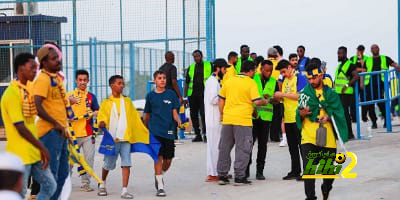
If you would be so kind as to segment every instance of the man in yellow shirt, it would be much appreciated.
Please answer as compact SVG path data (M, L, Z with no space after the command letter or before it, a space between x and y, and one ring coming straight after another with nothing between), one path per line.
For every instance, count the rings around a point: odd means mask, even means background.
M231 164L230 152L235 144L235 160L234 165L235 181L234 179L235 185L246 185L252 183L246 179L246 169L249 162L253 141L252 130L252 114L254 111L254 104L258 106L267 105L268 101L261 97L258 90L256 82L252 79L255 73L255 64L251 61L246 61L242 63L241 72L239 75L231 78L223 85L219 93L219 107L222 123L221 136L219 146L219 153L217 165L217 170L219 177L219 184L224 185L229 183L228 174Z
M304 87L307 83L307 79L301 74L295 74L295 71L288 60L281 60L275 69L279 70L284 78L282 85L281 92L276 92L274 95L275 98L283 99L284 113L284 122L287 141L289 147L289 151L291 158L291 170L287 176L283 177L284 180L299 179L301 171L300 158L299 150L300 146L300 134L299 130L296 125L296 120L295 115L297 107L297 101L299 94L298 94Z
M226 68L226 73L225 73L221 82L221 85L223 85L228 79L237 75L237 73L235 67L235 66L238 61L238 54L236 52L232 51L228 53L228 66Z
M95 151L95 135L93 135L93 121L92 116L96 116L98 112L99 108L98 102L96 96L92 93L88 91L87 86L89 82L89 73L85 70L76 70L76 80L77 88L74 90L69 92L67 96L72 97L78 101L71 106L75 116L79 118L77 121L73 121L72 124L73 129L76 136L78 145L82 150L86 161L91 168L93 168L94 159ZM81 190L83 191L90 192L94 190L90 187L90 174L85 174L81 176Z
M50 154L44 145L38 140L37 131L34 122L37 113L34 104L31 88L31 82L35 76L37 69L33 54L27 53L22 53L17 55L14 61L14 70L17 75L17 78L12 80L9 86L5 91L1 100L1 112L5 127L7 136L6 151L15 154L21 158L25 166L23 185L21 194L23 198L27 190L28 180L31 176L43 187L36 198L41 199L50 199L56 189L56 183L48 166L50 158Z
M56 200L58 199L65 181L69 173L69 164L68 157L69 153L67 147L67 136L65 128L66 127L67 117L66 106L69 104L63 82L61 78L57 73L61 68L61 63L56 50L51 47L45 46L38 50L37 56L42 68L42 71L35 81L33 88L33 92L35 104L38 113L39 119L36 124L39 136L41 141L50 153L50 168L57 183L57 189L51 199Z
M343 108L339 97L337 93L323 83L324 74L322 69L320 67L322 62L317 58L312 58L306 68L306 72L309 83L303 90L300 95L298 102L298 109L296 112L296 119L297 125L301 130L301 149L303 161L303 167L304 171L309 164L309 159L314 159L309 157L309 154L317 153L328 154L336 153L336 135L334 132L331 119L332 115L335 117L336 126L338 129L337 131L344 142L348 141L347 128ZM305 191L307 199L317 199L315 192L315 179L304 179ZM329 193L332 188L332 186L334 179L324 179L321 188L324 199L328 199ZM322 125L326 130L325 136L318 138L322 134L317 134L317 129ZM318 164L321 157L317 157L310 164ZM322 143L318 141L323 141Z

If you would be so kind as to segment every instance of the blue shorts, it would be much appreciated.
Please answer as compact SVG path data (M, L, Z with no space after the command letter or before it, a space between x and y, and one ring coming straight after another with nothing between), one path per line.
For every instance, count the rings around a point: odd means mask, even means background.
M115 145L115 155L111 156L105 155L104 156L103 162L104 160L103 168L106 170L112 170L116 168L116 162L119 154L121 158L121 167L131 167L131 154L130 156L131 150L131 144L127 142L116 142Z

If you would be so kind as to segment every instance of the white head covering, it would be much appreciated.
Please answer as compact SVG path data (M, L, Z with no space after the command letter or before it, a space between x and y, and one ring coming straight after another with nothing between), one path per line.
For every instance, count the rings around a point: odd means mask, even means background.
M0 170L15 171L19 172L24 173L25 169L24 165L21 159L17 156L11 153L5 152L0 152Z

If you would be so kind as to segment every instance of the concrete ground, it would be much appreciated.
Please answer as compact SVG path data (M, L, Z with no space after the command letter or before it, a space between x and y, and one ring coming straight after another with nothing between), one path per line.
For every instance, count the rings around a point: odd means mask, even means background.
M305 199L303 182L281 180L286 175L290 168L290 157L287 147L279 147L277 143L268 143L267 163L263 174L268 178L264 181L255 180L255 165L252 165L250 181L254 182L249 186L237 186L229 185L221 186L216 183L206 183L206 143L193 143L189 140L185 140L184 144L176 146L176 156L169 171L165 175L164 179L167 195L164 199L289 199ZM400 152L400 121L394 120L393 133L385 133L383 128L373 130L371 140L353 140L346 144L346 148L357 155L357 164L351 172L358 174L356 179L336 179L330 196L330 200L359 199L399 199L400 193L400 173L396 172L400 169L400 160L397 156ZM153 163L150 157L144 154L132 154L132 165L128 190L133 193L136 199L158 199L155 195L153 168ZM72 193L70 199L86 199L90 200L113 199L120 199L121 185L121 169L118 168L110 173L107 182L107 189L110 194L106 197L97 196L97 183L92 182L91 187L96 188L95 192L80 192L80 182L75 169L72 178ZM102 155L96 154L94 170L101 176ZM316 187L317 196L321 199L320 185L322 180L317 180ZM4 142L0 142L0 150L4 150ZM366 124L363 125L362 133L366 133ZM337 152L345 152L339 147ZM350 162L346 161L343 168ZM382 123L377 125L382 128Z

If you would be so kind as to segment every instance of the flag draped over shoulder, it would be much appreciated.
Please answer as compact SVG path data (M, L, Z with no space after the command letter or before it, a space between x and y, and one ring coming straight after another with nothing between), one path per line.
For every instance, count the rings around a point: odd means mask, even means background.
M126 113L126 118L127 128L122 141L128 141L131 145L131 152L141 152L147 154L157 163L159 150L161 146L159 142L149 131L144 125L141 119L139 114L136 110L132 103L131 99L127 97L123 97L125 105ZM109 97L103 101L101 105L97 120L99 123L102 121L106 122L107 128L102 128L104 135L100 145L99 152L105 155L115 155L115 142L113 137L107 129L109 128L110 119L113 102Z
M337 135L338 133L344 142L348 142L348 132L347 125L342 104L340 99L336 92L332 89L325 85L323 87L323 95L325 100L319 101L316 95L315 89L309 84L304 87L304 88L299 97L298 102L299 107L309 107L311 114L307 115L310 121L315 121L318 116L320 107L322 107L329 116L333 116L335 120L337 128L339 133L336 132ZM299 110L296 110L296 124L301 132L302 126L302 122Z
M148 154L156 163L158 159L159 150L161 146L160 142L151 134L149 134L149 143L136 142L131 144L131 153L138 152L144 153ZM100 145L99 152L100 153L106 155L115 155L115 144L114 140L109 132L104 128L102 128L104 135Z

